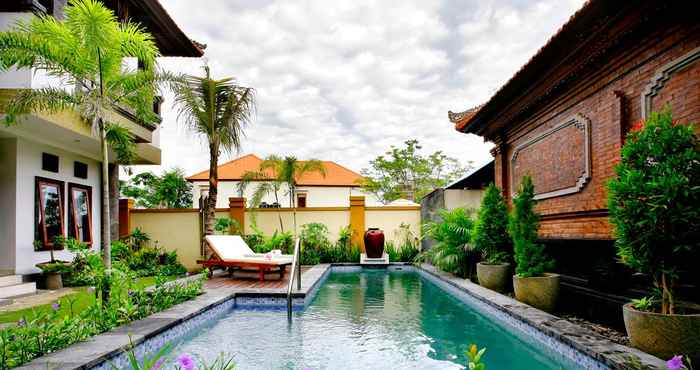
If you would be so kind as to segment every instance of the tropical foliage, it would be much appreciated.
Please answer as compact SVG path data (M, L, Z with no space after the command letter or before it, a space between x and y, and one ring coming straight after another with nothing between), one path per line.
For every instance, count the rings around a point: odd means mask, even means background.
M132 321L137 320L193 298L202 292L202 282L206 274L200 279L174 283L166 283L164 279L156 279L156 286L151 289L143 289L132 287L135 277L130 271L115 270L108 274L103 269L95 280L102 283L109 280L110 289L109 291L110 299L102 299L103 290L100 286L87 290L93 295L89 306L78 313L71 309L67 311L63 310L58 302L52 305L52 310L41 310L20 319L16 324L0 330L0 369L7 369L19 366L36 358L63 348Z
M255 95L253 89L239 85L234 78L212 79L209 67L204 66L205 77L193 76L187 76L184 82L177 86L175 96L175 101L178 108L178 118L184 122L191 130L207 141L210 159L209 168L209 195L204 206L205 222L205 232L208 236L214 233L215 211L218 192L218 160L222 152L236 152L240 150L245 126L252 121L255 108Z
M670 110L662 113L652 113L642 129L629 134L623 147L621 163L616 167L617 177L608 183L609 197L608 207L615 231L618 254L622 261L637 271L651 275L655 286L661 290L661 313L674 313L675 289L681 270L695 268L700 256L700 151L700 145L692 125L674 124Z
M385 250L391 262L413 262L420 253L420 240L410 229L409 224L402 223L397 231L395 240L399 240L397 244L392 240L385 241Z
M5 109L5 123L10 124L20 123L20 115L33 112L56 112L71 109L79 113L83 120L90 125L102 142L102 199L109 199L108 178L108 147L112 148L117 154L117 160L127 164L134 156L134 145L130 133L112 120L114 112L125 110L135 115L139 121L149 124L159 123L160 118L152 110L158 82L175 80L172 76L157 70L156 59L159 54L151 35L143 31L138 24L127 22L118 22L114 14L97 0L71 0L66 8L64 21L48 15L39 15L17 25L14 29L0 33L0 73L11 68L31 68L45 73L59 82L60 86L21 90L10 100ZM109 251L110 227L109 202L104 201L102 210L104 259L106 264L110 263ZM122 61L129 57L138 59L140 68L127 68Z
M439 151L426 155L420 153L422 147L416 139L405 141L405 147L399 148L392 146L390 150L370 161L370 168L365 168L361 172L364 177L362 187L365 192L372 194L385 203L401 198L417 201L433 190L444 186L463 175L469 168L460 164L458 160L450 157Z
M541 276L545 270L552 267L552 261L547 258L544 245L538 242L539 216L535 211L534 188L531 177L523 176L517 196L513 199L514 208L510 219L509 230L512 237L515 251L516 273L519 277L530 277Z
M125 197L134 199L136 207L141 208L191 208L193 204L192 197L192 184L185 179L183 170L176 168L165 172L159 176L150 171L137 174L127 181L120 181L120 193Z
M474 224L472 217L472 211L462 208L456 208L453 210L440 210L439 215L439 221L430 222L423 224L423 232L426 237L433 239L436 243L428 250L421 254L421 258L429 261L442 270L454 273L463 277L471 276L473 269L472 263L478 258L478 253L471 244L472 231Z
M492 264L496 264L509 262L512 252L512 240L508 232L508 210L504 199L500 189L491 183L487 188L480 208L478 212L478 217L474 229L473 241L476 248L481 252L486 263Z

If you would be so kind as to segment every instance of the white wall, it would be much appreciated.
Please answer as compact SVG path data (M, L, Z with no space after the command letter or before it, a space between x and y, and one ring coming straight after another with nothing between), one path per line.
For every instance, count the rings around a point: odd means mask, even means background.
M15 236L16 224L15 219L16 207L15 203L16 195L16 139L12 138L0 139L0 248L0 273L14 273L15 265Z
M94 248L98 248L100 241L100 175L98 162L81 156L76 155L64 150L24 139L17 139L16 217L16 273L25 274L39 272L34 264L49 260L49 251L35 252L33 245L35 229L35 180L36 176L65 181L63 192L64 206L64 231L67 231L68 219L68 203L67 191L68 183L72 183L90 186L92 190L92 219L93 243ZM48 172L41 169L42 151L59 156L59 173ZM74 162L76 160L88 164L88 179L75 178L73 174ZM73 256L69 251L56 251L55 258L66 260L71 260Z
M365 194L357 187L340 187L300 186L297 191L307 193L307 207L349 207L349 196L366 196L365 203L368 206L378 206L383 205L373 195ZM217 204L217 208L228 208L228 199L231 197L239 197L238 186L239 181L220 181L218 187ZM193 207L198 207L198 202L201 192L201 188L208 188L208 182L204 181L193 182ZM279 197L279 202L282 207L289 207L289 197L287 187L283 185L278 193ZM258 182L253 182L247 186L243 195L249 202L258 186ZM274 194L268 194L261 200L270 204L275 202Z

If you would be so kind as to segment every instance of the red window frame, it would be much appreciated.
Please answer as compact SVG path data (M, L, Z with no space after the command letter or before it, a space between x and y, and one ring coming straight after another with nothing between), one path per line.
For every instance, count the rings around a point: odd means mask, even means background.
M69 211L69 225L73 226L68 228L68 236L80 240L79 235L78 223L76 222L79 216L77 213L78 208L77 205L77 199L74 195L75 190L86 193L86 197L88 204L87 210L88 224L88 229L89 241L82 241L90 246L94 240L92 226L93 228L92 209L93 204L92 201L92 189L90 186L70 183L68 187Z
M44 202L43 192L41 191L42 187L47 186L56 187L58 191L59 205L58 203L59 213L60 235L65 237L64 200L63 196L64 182L48 178L36 177L35 183L36 183L35 211L37 216L35 221L36 239L41 243L40 250L48 250L50 249L59 250L63 249L63 246L55 246L52 240L48 240L45 219L45 210L43 206Z

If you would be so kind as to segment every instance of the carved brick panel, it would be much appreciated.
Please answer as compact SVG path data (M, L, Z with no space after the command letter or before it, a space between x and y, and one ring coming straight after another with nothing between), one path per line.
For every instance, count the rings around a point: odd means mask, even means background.
M580 115L575 115L562 123L525 141L514 148L511 159L511 192L515 194L523 176L528 175L532 177L535 188L535 199L545 199L579 192L589 180L591 172L590 146L590 120Z

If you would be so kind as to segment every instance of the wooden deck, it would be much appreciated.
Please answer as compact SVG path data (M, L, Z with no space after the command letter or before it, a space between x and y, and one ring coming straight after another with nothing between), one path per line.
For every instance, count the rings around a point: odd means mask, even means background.
M217 270L212 278L205 282L204 287L208 289L230 288L247 289L287 289L288 281L291 272L288 270L283 280L279 280L278 275L273 273L267 275L269 279L262 282L258 280L258 276L257 272L245 273L236 272L235 277L229 277L228 273ZM302 276L310 267L308 266L302 266Z

